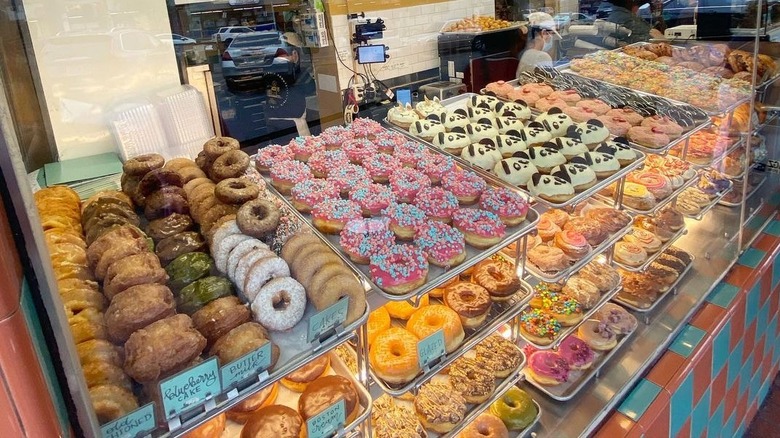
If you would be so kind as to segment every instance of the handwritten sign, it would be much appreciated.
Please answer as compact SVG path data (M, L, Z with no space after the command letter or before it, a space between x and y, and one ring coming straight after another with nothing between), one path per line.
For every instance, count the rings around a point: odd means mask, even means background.
M263 346L246 354L238 359L220 368L220 372L222 383L222 388L226 390L231 388L237 384L266 370L270 367L271 363L272 350L270 342L266 342Z
M307 419L307 432L308 438L326 438L332 436L340 427L344 426L346 420L345 401L342 399L336 403L327 408L315 416Z
M214 357L198 365L160 382L160 390L164 410L167 420L177 416L191 408L198 405L215 396L221 392L221 383L217 358Z
M335 327L343 324L346 320L349 302L349 298L345 296L337 302L329 307L315 314L309 319L308 332L308 342L310 343L317 339L327 332Z
M443 330L439 330L418 342L418 362L420 367L424 368L428 365L444 355L446 351Z
M154 407L154 403L149 403L124 416L102 426L101 433L103 438L133 438L145 435L152 431L156 428L156 423Z

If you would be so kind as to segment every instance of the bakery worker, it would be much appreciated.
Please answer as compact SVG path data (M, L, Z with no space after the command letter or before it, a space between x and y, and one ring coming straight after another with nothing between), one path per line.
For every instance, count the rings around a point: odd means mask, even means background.
M553 47L553 43L555 39L560 39L560 36L556 30L555 22L549 14L541 12L534 12L527 16L528 23L525 27L521 27L521 31L525 37L527 42L525 48L520 55L517 73L518 77L521 72L532 70L538 66L553 66L553 59L549 52Z
M613 10L606 19L606 21L618 24L631 32L615 32L613 35L618 42L618 46L639 42L648 41L652 38L658 39L663 38L663 34L656 29L652 28L650 24L638 16L638 10L643 4L647 3L651 0L610 0L613 6Z

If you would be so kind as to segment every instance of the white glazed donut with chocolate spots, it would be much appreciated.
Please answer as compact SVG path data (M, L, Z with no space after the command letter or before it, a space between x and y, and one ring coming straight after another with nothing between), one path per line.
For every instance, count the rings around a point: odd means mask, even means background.
M472 123L478 122L482 119L488 119L495 120L496 114L489 108L473 107L469 107L466 111L466 115Z
M537 173L531 177L528 183L528 189L532 196L541 198L554 203L563 203L574 197L575 191L571 183L567 180L559 176L548 175Z
M599 119L591 119L586 122L576 124L568 129L568 136L578 138L586 145L591 148L609 138L610 132Z
M618 161L622 168L623 167L637 160L637 153L628 145L628 141L623 137L617 137L612 140L602 142L593 150L597 152L607 153L614 156Z
M539 147L532 147L525 151L519 152L513 155L516 157L529 159L537 168L542 173L549 174L553 167L566 163L567 161L566 157L557 150L553 148Z
M470 122L468 118L464 115L459 113L442 111L442 112L432 114L427 117L428 119L432 119L440 122L444 127L445 131L449 132L457 128L465 128Z
M475 95L477 94L471 96L467 101L467 106L471 108L477 107L482 108L487 108L492 110L502 101L496 97L487 95Z
M550 174L570 181L576 192L581 192L594 186L598 180L595 172L587 165L579 163L569 163L554 167Z
M530 119L532 114L529 106L522 103L516 102L502 102L495 106L494 110L497 115L502 117L509 116L517 118L522 120L526 120Z
M536 118L536 121L540 122L544 127L548 131L555 137L565 136L567 134L569 127L575 125L575 122L559 108L553 107L548 110L547 112L543 113Z
M518 133L518 137L525 141L528 147L539 146L552 139L552 134L544 128L543 124L536 122L531 122L522 130Z
M466 133L469 137L472 143L477 143L484 139L489 139L499 135L498 130L493 126L489 124L473 123L466 126Z
M413 135L428 141L432 140L434 136L441 132L445 132L445 128L440 122L433 120L419 120L412 123L409 128L409 132Z
M528 182L533 175L539 172L533 163L529 159L516 157L511 157L502 160L494 166L493 171L496 176L502 180L513 185L523 187L527 186Z
M584 164L590 166L596 174L598 178L605 178L610 176L617 172L620 168L620 165L617 159L612 155L600 152L588 152L572 158L570 162Z
M568 137L557 137L546 143L542 146L558 150L568 159L570 159L576 156L589 151L589 149L583 142L576 138Z
M434 145L447 152L455 154L460 154L463 149L464 148L471 144L471 140L469 136L464 133L452 132L447 133L441 132L434 136L432 141Z
M474 143L463 149L461 153L461 157L473 165L474 165L485 170L492 170L496 163L502 159L502 155L490 139L486 139L484 144L482 143Z
M483 140L483 142L491 141L496 146L502 157L506 158L511 157L514 153L526 150L528 149L526 142L519 136L508 134L502 134L490 139Z
M496 126L500 134L505 134L512 130L520 132L519 131L525 128L525 126L522 120L518 118L509 116L501 116L496 119Z

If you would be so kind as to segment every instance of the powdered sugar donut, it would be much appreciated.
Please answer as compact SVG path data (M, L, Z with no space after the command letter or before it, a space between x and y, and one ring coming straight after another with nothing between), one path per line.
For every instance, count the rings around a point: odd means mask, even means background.
M247 240L254 239L250 236L239 234L231 234L212 244L212 255L214 259L215 266L220 272L225 273L227 272L227 262L230 252L240 243Z
M233 279L239 261L250 252L255 251L265 251L270 256L272 254L266 244L257 239L250 239L241 242L233 248L228 257L226 274L227 274L229 278Z
M290 276L289 266L284 260L276 256L272 256L258 260L254 263L245 279L244 292L248 301L253 302L258 295L262 287L273 278L286 277Z
M251 307L255 320L265 327L270 330L279 331L291 329L302 319L306 306L306 293L302 285L290 277L274 278L260 289L252 302Z

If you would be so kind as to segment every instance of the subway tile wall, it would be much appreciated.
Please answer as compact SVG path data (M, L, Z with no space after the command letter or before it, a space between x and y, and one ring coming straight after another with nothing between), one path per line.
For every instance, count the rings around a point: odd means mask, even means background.
M372 66L373 73L381 80L397 77L439 67L437 44L438 32L447 21L477 15L495 16L494 0L454 0L445 2L418 6L367 12L367 16L373 18L382 18L385 22L387 29L384 34L384 38L375 42L379 44L388 45L390 58L385 64L376 64ZM332 22L334 43L340 57L350 68L355 68L349 42L351 33L346 15L332 15ZM338 65L340 89L346 89L352 73L342 65ZM364 73L361 66L357 72Z

